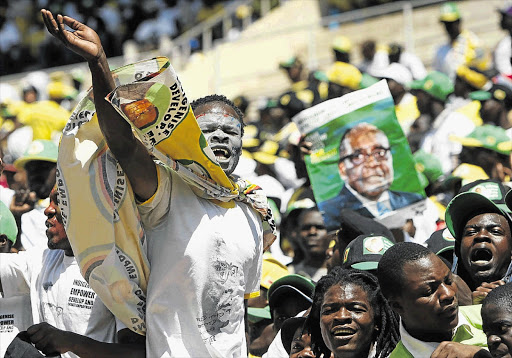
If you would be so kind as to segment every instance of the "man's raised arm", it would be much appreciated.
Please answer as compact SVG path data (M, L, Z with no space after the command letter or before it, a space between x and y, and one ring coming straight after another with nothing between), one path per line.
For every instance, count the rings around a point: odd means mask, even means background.
M155 193L157 186L157 176L156 167L150 155L142 143L135 138L129 125L105 99L106 95L116 87L108 65L107 59L100 40L96 32L92 29L70 17L58 15L55 19L50 11L42 9L41 13L45 24L48 31L68 48L84 58L88 63L92 76L93 92L96 111L100 127L110 149L120 164L131 183L132 189L139 200L144 201L148 199ZM65 25L69 26L74 32L66 30Z

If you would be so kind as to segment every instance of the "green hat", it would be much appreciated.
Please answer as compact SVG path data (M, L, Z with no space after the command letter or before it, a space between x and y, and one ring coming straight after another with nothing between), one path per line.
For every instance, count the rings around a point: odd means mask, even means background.
M341 267L346 268L353 268L363 270L376 270L379 262L382 256L394 243L384 236L376 235L370 234L372 235L360 235L350 242L345 249L342 262Z
M312 280L303 276L296 274L289 274L291 275L284 276L274 282L270 287L268 291L268 299L271 309L277 305L280 298L284 296L288 297L293 296L306 301L312 304L312 298L315 287L315 285Z
M435 98L444 102L445 102L447 98L454 90L453 84L447 75L437 71L431 71L425 78L421 80L416 80L410 83L410 89L422 90L431 95Z
M327 74L323 71L317 70L318 71L314 71L313 75L316 80L323 82L328 82L329 78L328 80Z
M248 307L247 311L248 319L250 322L255 323L265 319L271 319L270 309L269 305L268 305L263 308L249 307Z
M288 69L294 66L298 60L297 56L292 56L292 57L288 59L285 61L279 63L279 67L284 69Z
M456 240L461 240L464 227L468 220L479 213L497 213L504 216L511 223L510 211L505 203L505 197L508 189L498 181L494 180L478 180L462 187L458 195L453 198L447 206L445 215L446 225L450 232Z
M469 98L473 100L484 101L489 99L493 96L492 95L490 92L486 91L483 91L479 90L481 91L476 91L469 93Z
M360 88L362 89L367 88L376 83L380 80L366 73L362 73L362 75L360 83Z
M426 240L427 248L431 249L437 256L447 251L453 251L455 246L455 240L447 228L439 230L435 231L430 237L430 238Z
M14 166L18 169L23 169L27 162L36 160L41 161L46 161L56 163L58 156L58 147L53 141L49 140L43 140L34 140L30 145L23 155L14 162Z
M488 124L486 124L475 128L467 137L450 136L450 140L460 143L464 146L469 147L482 147L494 151L498 153L507 155L511 153L512 149L512 141L503 128Z
M443 3L440 9L440 16L439 20L442 22L453 22L459 20L461 17L460 13L456 4L452 2Z
M443 175L442 165L439 159L435 155L428 153L421 149L413 153L413 157L416 163L415 167L417 171L425 176L429 183L433 183Z
M14 216L4 203L0 201L0 235L5 234L8 240L12 241L13 245L15 243L18 231L18 230Z

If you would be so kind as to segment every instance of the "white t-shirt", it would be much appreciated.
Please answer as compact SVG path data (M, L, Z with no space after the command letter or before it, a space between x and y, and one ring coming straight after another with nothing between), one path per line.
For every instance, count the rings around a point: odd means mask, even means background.
M262 221L259 214L244 203L235 203L232 208L225 208L195 195L190 188L175 172L158 165L158 189L154 196L138 207L147 236L147 250L151 273L148 285L146 318L147 328L147 357L247 357L244 318L244 298L257 296L260 288L262 245Z
M33 324L32 319L32 315L30 309L30 295L23 295L21 296L16 296L8 298L0 298L0 357L4 357L6 349L19 332L25 330Z
M59 329L73 332L103 342L114 342L116 331L116 321L112 313L108 310L83 278L75 258L65 255L63 250L35 249L14 253L0 254L0 276L4 292L6 298L30 293L32 314L34 324L46 322ZM63 353L61 357L78 357L72 353Z
M426 134L423 140L422 147L427 153L434 154L441 162L444 173L448 173L454 170L457 163L455 159L462 150L462 144L450 140L450 136L464 137L471 133L474 129L475 125L473 121L463 114L455 111L449 112L453 107L444 110L433 123L433 128L430 132Z
M512 52L512 40L510 35L507 35L498 43L495 49L494 54L494 60L496 69L501 73L508 75L512 74L512 66L511 62Z
M47 247L46 227L45 223L47 218L44 214L45 209L49 206L49 198L44 200L39 200L31 211L24 213L21 217L21 230L20 239L25 251L36 247L42 249Z

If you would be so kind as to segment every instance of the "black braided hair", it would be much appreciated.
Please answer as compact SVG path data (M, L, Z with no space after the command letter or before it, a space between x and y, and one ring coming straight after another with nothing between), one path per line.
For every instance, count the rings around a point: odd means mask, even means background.
M241 125L241 135L244 136L244 130L245 124L243 120L244 115L240 109L230 100L226 96L215 94L211 94L213 95L208 95L197 99L191 102L191 107L193 111L199 106L213 102L219 102L224 103L231 107L236 113Z
M319 357L324 353L324 357L330 357L331 353L325 344L322 338L320 325L321 309L324 297L329 288L337 284L343 285L350 284L354 284L360 287L367 293L370 304L374 312L374 322L378 329L378 333L374 341L376 352L375 358L383 358L388 356L393 350L400 339L398 316L391 308L381 292L377 278L372 274L368 272L355 269L344 269L338 266L334 268L331 272L321 278L317 284L314 292L312 308L307 320L306 325L311 333L312 348L316 356Z

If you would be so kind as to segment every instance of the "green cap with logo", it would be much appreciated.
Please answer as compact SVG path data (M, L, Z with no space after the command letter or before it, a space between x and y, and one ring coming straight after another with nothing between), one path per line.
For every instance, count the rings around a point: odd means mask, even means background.
M454 87L452 82L447 75L437 71L431 71L425 78L421 80L416 80L411 82L409 86L412 90L421 90L429 94L435 98L441 101L445 102L448 96L454 91Z
M376 270L379 262L383 254L394 244L391 240L384 236L370 234L372 235L360 235L348 244L344 252L341 267L346 268L353 268L363 270Z
M16 241L18 230L14 216L4 203L0 201L0 235L6 235L7 239L11 241L14 244Z
M454 2L448 2L441 5L440 10L440 15L439 20L442 22L454 22L460 19L461 17L460 13L457 6Z
M26 163L30 161L46 161L56 163L58 156L58 147L53 141L49 140L34 140L30 145L23 155L14 162L14 166L18 169L23 169Z
M464 146L471 147L482 147L494 151L498 153L507 155L511 153L512 149L512 141L505 130L500 127L488 124L476 127L467 137L449 136L450 140L460 143Z
M456 240L461 240L464 228L468 220L476 215L484 213L496 213L504 216L512 224L511 212L505 202L505 197L508 190L503 184L496 180L488 179L490 180L478 180L462 187L458 195L453 198L447 206L445 215L446 225L450 232Z
M447 228L439 230L435 231L430 237L430 238L426 240L427 247L431 250L437 255L438 255L447 251L453 251L455 246L455 240Z
M443 174L442 165L439 159L435 155L428 153L421 149L413 153L413 157L416 163L415 167L420 177L420 181L426 180L425 187L429 184L436 182Z

